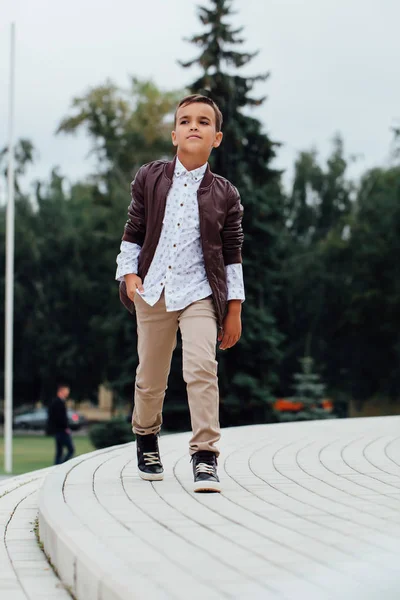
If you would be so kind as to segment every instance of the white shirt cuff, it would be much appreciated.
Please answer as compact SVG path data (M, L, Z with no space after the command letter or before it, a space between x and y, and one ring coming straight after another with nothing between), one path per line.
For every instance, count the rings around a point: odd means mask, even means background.
M245 296L243 274L242 264L241 263L227 265L225 268L227 284L228 292L227 301L237 299L243 301L245 300Z
M135 243L124 241L122 241L120 248L120 252L117 257L116 261L117 263L117 267L115 279L118 281L123 281L125 275L130 274L137 274L138 270L138 258L142 247Z

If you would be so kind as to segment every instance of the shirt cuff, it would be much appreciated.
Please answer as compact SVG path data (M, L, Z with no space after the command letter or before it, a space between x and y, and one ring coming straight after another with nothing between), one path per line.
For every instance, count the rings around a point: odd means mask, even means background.
M125 275L130 274L137 274L138 270L138 258L142 247L135 243L124 241L122 241L120 248L120 252L117 257L116 261L117 263L117 267L115 279L118 281L123 281Z
M242 264L239 263L235 264L226 265L225 269L227 284L228 293L227 300L232 300L237 299L243 301L245 300L245 296L243 274Z

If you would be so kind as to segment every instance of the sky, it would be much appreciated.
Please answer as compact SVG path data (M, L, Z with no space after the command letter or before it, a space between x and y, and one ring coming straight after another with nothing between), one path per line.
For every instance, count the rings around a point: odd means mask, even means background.
M327 157L333 135L339 131L344 138L346 155L358 157L349 172L356 178L369 167L389 164L392 138L391 127L400 123L400 84L399 69L400 47L400 2L396 0L233 0L233 7L237 12L232 21L233 25L244 26L245 51L260 50L258 55L242 72L246 74L270 73L270 78L256 88L259 95L268 95L267 101L253 112L271 138L281 143L274 166L285 170L285 184L290 185L294 162L299 151L317 147L323 160ZM209 1L179 0L71 0L64 2L49 0L0 0L0 149L7 144L8 134L9 53L10 23L16 23L16 69L15 136L31 138L38 152L37 162L29 171L28 179L46 179L55 165L72 181L84 176L95 169L94 159L89 157L90 143L84 132L76 136L54 135L59 122L69 113L72 99L109 78L122 87L128 87L130 75L153 80L162 89L179 89L193 81L198 72L194 69L184 69L176 62L197 56L198 50L183 39L204 30L197 16L197 5L209 6Z

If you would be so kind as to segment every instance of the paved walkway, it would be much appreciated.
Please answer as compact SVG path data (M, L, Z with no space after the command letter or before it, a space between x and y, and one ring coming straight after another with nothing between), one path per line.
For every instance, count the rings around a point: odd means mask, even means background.
M37 492L49 470L34 472L24 476L3 479L0 483L0 600L70 600L70 595L65 591L63 586L55 575L38 544L35 531L35 523L38 515Z
M188 434L162 437L160 443L166 475L164 482L145 483L137 475L133 444L108 449L80 457L52 471L45 481L40 494L40 535L63 581L72 588L77 600L183 599L216 599L231 598L261 600L280 598L291 600L398 600L400 593L400 417L374 418L242 427L224 430L220 466L223 494L193 494L191 468L187 454Z

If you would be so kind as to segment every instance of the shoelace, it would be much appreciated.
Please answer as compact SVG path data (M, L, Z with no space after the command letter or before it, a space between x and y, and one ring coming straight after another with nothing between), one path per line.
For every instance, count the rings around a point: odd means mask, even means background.
M215 473L215 469L214 465L210 465L206 463L200 463L195 466L196 474L203 473L205 473L210 475L214 475Z
M146 466L149 466L160 465L160 462L158 452L144 452L143 455L144 461Z

